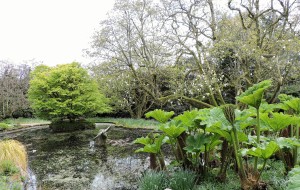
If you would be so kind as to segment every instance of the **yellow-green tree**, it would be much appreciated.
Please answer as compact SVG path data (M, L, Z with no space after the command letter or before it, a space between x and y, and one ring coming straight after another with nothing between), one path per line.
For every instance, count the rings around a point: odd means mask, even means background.
M100 113L109 112L111 109L108 104L109 100L99 91L97 83L91 78L86 70L81 67L79 63L74 62L72 63L59 65L55 67L50 67L43 65L37 66L31 74L29 93L29 101L37 116L46 119L69 119L71 122L80 117L83 117Z

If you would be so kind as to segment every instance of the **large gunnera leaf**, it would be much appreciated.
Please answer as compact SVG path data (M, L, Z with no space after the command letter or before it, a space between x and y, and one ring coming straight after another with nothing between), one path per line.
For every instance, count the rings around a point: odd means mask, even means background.
M261 82L257 84L256 84L249 88L239 96L236 97L237 100L241 102L256 108L257 109L259 108L262 100L264 91L271 86L271 82L270 80L266 80Z

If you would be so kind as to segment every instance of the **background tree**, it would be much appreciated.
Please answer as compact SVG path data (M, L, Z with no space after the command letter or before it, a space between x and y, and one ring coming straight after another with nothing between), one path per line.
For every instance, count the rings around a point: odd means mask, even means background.
M56 119L54 118L67 119L73 121L78 118L99 113L109 112L111 109L108 105L109 100L99 91L97 84L94 80L92 80L85 69L81 67L79 63L73 63L69 64L65 64L54 67L50 67L42 65L36 67L31 76L29 92L29 100L37 116L46 119Z
M111 99L111 104L114 110L112 115L117 116L129 116L133 118L139 118L143 116L149 109L160 108L163 106L167 110L183 110L182 106L186 106L179 101L173 100L174 101L159 102L155 102L153 98L146 91L141 88L139 83L133 75L131 71L127 69L117 71L112 65L112 63L102 63L100 64L90 65L90 71L92 75L98 82L99 86L104 94ZM183 81L184 76L177 74L179 73L183 73L178 71L179 67L160 67L156 69L155 77L141 69L135 69L143 78L152 78L157 90L162 94L172 94L181 89L178 86L184 84L178 81Z
M111 70L117 72L121 70L128 70L135 79L139 88L149 95L154 103L162 103L175 100L182 100L196 107L208 107L221 105L227 103L235 103L235 97L252 85L267 78L271 78L276 85L270 90L267 97L269 102L273 102L283 86L293 74L293 68L297 68L299 57L297 53L299 49L299 16L296 1L290 1L272 0L268 2L258 0L252 1L238 1L228 0L227 5L219 6L220 2L216 0L163 0L155 4L151 1L141 0L129 0L121 2L117 1L110 18L101 23L102 27L94 37L93 46L90 55L112 63ZM167 66L180 68L175 75L181 76L176 90L162 93L153 81L161 82L154 79L161 68Z
M0 118L14 117L12 116L18 117L31 116L29 109L29 104L27 98L27 93L29 86L29 75L32 68L27 64L14 65L6 61L1 61L0 64Z
M146 0L127 0L125 1L117 1L108 19L102 22L100 31L94 35L92 48L88 55L101 59L100 64L104 62L110 63L110 70L115 73L125 72L126 74L134 84L135 94L138 92L138 97L143 98L138 101L132 101L137 104L132 107L137 108L137 105L143 107L143 112L148 109L154 104L159 107L160 103L156 100L163 95L158 84L163 82L158 80L169 76L163 77L164 73L159 69L172 64L173 55L169 53L169 47L165 42L165 38L161 37L164 36L162 28L164 23L161 21L159 15L160 7L152 1ZM139 113L135 113L136 117L141 117L141 109L136 109ZM144 104L146 106L140 105L141 101L145 101Z

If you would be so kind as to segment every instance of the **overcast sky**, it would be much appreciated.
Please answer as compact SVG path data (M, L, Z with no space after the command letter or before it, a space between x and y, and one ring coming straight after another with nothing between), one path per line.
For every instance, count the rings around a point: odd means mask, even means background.
M53 65L75 61L85 63L90 61L83 57L83 49L90 47L89 43L93 33L99 26L100 21L105 18L106 13L113 7L114 0L0 0L0 60L8 60L17 63L27 60L35 59L37 61L41 61L45 64L49 65Z

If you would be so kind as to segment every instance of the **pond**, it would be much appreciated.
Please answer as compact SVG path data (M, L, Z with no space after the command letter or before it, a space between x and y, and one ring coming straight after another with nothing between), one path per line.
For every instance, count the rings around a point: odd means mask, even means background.
M21 142L26 145L29 156L29 162L31 181L27 188L29 190L41 189L45 190L64 189L69 189L84 190L88 189L95 190L127 190L137 189L137 183L139 178L148 166L148 162L145 154L135 154L133 151L139 147L131 142L148 131L136 130L130 130L113 127L108 133L107 146L103 147L98 147L94 145L94 138L101 128L106 128L109 124L105 125L98 125L95 130L78 131L69 133L53 133L47 128L21 132L14 134L13 138Z

